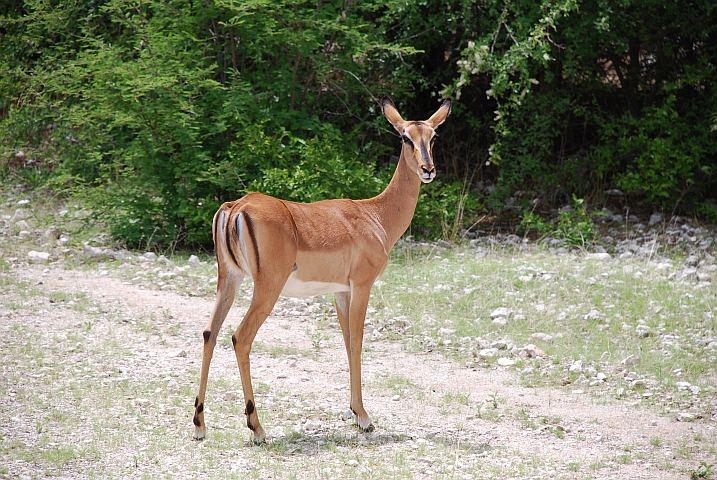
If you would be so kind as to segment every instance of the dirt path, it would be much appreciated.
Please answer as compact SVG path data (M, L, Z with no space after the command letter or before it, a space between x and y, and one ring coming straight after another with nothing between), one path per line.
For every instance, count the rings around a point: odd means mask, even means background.
M341 337L334 317L329 327L319 328L316 317L306 304L282 299L259 333L251 364L259 412L270 442L262 451L242 441L224 442L218 454L229 457L232 469L205 466L206 471L242 477L243 470L260 477L333 478L343 478L346 471L378 478L388 474L402 478L632 478L659 479L688 478L701 459L714 464L715 426L704 423L680 423L628 402L564 390L521 387L515 371L465 368L437 353L409 353L398 342L370 341L364 357L364 402L378 429L372 434L362 435L340 416L348 404L348 369ZM118 344L134 353L124 361L123 379L170 378L168 390L175 389L174 406L164 408L170 435L174 435L189 462L206 449L214 435L220 443L229 432L246 440L250 435L244 424L238 370L227 339L240 320L245 306L234 306L224 325L211 369L207 405L208 441L191 441L193 400L196 393L202 344L201 334L214 300L140 288L115 278L74 271L28 267L15 271L46 296L83 294L99 311L89 342L113 336ZM84 313L48 308L38 314L49 330L83 322ZM93 471L122 477L132 471L103 451ZM191 469L173 470L160 461L142 471L143 475L170 474L176 477L193 477ZM712 442L712 452L696 457L685 454L697 437ZM9 331L29 316L0 316L3 333ZM5 475L12 477L27 470L20 461ZM60 476L82 473L83 466L60 470ZM14 427L7 425L2 433L10 439ZM156 457L169 456L168 450L157 450ZM145 327L146 335L136 333Z

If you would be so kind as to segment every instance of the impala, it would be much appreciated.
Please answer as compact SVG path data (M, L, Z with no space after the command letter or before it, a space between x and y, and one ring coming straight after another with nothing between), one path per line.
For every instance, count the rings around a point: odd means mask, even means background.
M200 439L206 435L204 404L210 364L220 328L234 300L237 289L247 274L254 280L253 298L243 320L231 338L240 373L248 428L252 431L256 443L265 441L265 433L259 421L250 375L250 352L256 333L272 310L279 296L303 297L332 293L348 357L350 381L350 407L357 425L366 432L375 429L362 401L361 358L365 316L372 286L386 268L391 249L410 224L416 207L421 183L430 183L435 177L432 149L436 129L450 114L451 100L445 100L436 112L426 121L405 121L390 99L384 96L381 103L383 114L398 132L403 140L400 158L393 177L386 189L376 197L363 200L336 199L307 204L285 201L254 192L237 201L224 203L213 217L213 233L218 269L216 301L208 324L203 333L204 342L199 391L195 400L194 437Z

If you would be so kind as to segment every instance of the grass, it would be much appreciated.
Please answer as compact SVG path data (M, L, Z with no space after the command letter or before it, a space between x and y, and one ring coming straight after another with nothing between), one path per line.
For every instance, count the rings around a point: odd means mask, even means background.
M469 249L429 253L411 250L397 252L371 299L379 321L389 321L392 316L403 315L411 321L410 331L403 337L409 348L439 350L461 362L474 359L478 339L510 339L517 347L536 342L548 355L547 359L519 359L519 367L532 366L522 377L524 384L531 386L589 385L599 370L609 377L594 385L597 390L622 386L622 360L633 354L639 354L639 362L629 369L639 376L651 380L628 391L628 395L642 398L643 392L672 391L676 381L685 381L712 390L705 379L717 375L716 350L708 351L700 340L717 332L717 300L713 286L697 289L693 284L676 282L656 271L653 263L638 260L615 262L585 260L578 255L557 256L542 253L530 254L503 252L477 258ZM489 314L498 307L508 308L514 314L505 327L495 327ZM548 343L530 338L535 331L550 334L554 339ZM567 365L580 359L586 368L578 372L567 372ZM493 368L494 358L482 362L486 368ZM637 331L649 332L642 337ZM415 300L420 290L420 301Z

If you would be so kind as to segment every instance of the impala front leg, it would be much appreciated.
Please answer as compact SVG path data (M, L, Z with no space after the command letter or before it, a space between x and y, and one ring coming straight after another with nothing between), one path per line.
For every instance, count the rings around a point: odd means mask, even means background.
M350 406L358 426L363 430L369 432L375 430L370 417L363 406L362 397L361 368L362 346L365 317L371 289L371 283L367 286L352 286L350 296L348 325L349 335L349 345L347 349L349 356L350 384L351 397Z

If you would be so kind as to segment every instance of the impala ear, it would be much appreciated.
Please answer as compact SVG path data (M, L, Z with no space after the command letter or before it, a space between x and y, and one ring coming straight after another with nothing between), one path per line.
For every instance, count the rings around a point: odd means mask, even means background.
M407 122L403 119L397 110L391 99L387 96L382 98L381 104L383 113L386 118L393 126L398 132L402 134L404 129Z
M450 99L446 99L439 108L425 123L429 124L434 129L443 123L450 114L451 110L452 103Z

